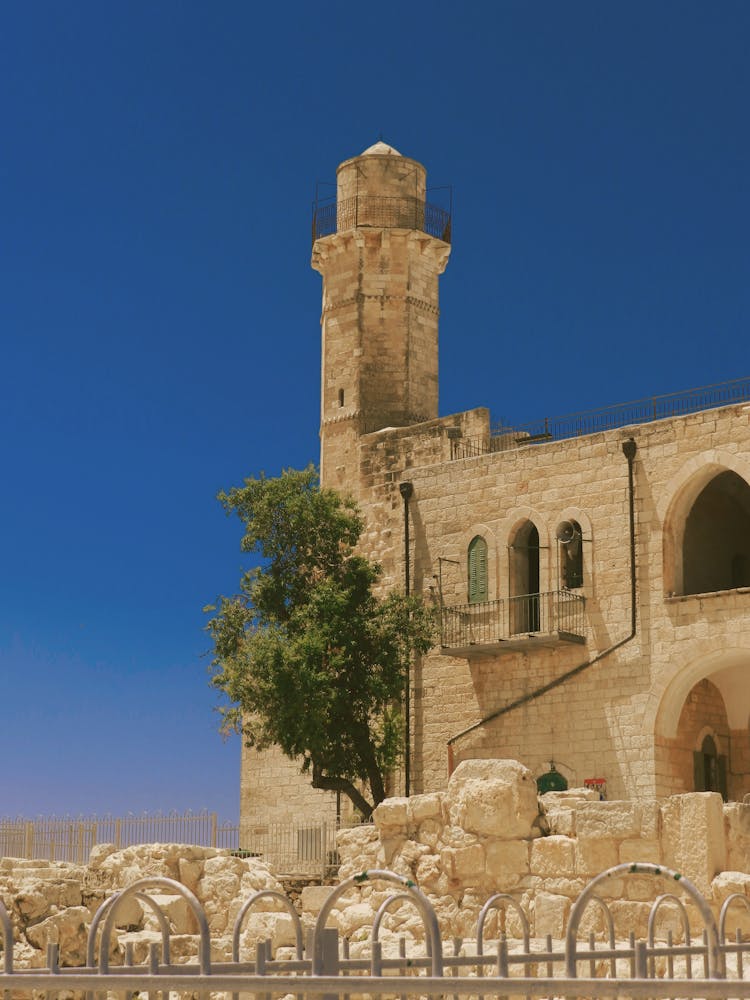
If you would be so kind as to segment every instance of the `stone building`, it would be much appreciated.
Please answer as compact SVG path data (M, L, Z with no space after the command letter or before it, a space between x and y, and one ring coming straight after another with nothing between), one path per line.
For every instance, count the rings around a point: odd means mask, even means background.
M450 255L450 217L427 203L425 167L380 142L338 167L337 201L314 215L312 265L323 277L321 415L321 475L323 484L354 495L366 515L365 550L383 565L386 585L402 586L407 573L411 589L440 606L441 645L411 668L409 792L444 789L451 769L466 758L516 758L541 775L554 766L572 785L601 778L609 798L637 799L710 788L736 800L750 791L750 387L746 381L523 428L494 428L484 407L444 417L438 415L438 282ZM242 823L334 813L334 796L310 790L295 764L273 754L243 753ZM393 792L404 792L405 775L398 776Z

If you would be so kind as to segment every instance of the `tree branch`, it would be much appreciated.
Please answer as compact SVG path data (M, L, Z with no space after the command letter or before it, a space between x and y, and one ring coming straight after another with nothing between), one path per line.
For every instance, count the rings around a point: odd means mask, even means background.
M374 806L365 799L365 798L352 782L344 778L324 775L319 765L312 761L312 787L322 790L341 792L347 796L366 819L370 819Z

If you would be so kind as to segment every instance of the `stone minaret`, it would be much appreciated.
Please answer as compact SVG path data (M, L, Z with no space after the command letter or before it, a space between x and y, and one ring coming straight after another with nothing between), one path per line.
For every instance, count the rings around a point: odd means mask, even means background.
M380 141L356 157L343 162L337 170L337 204L316 208L313 227L312 267L323 275L321 422L321 484L357 494L358 437L383 428L405 426L438 417L438 278L446 266L450 250L450 215L425 203L426 168Z

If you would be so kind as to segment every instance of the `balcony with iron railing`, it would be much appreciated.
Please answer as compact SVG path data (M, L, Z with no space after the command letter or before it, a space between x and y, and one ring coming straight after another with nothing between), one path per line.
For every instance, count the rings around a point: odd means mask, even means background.
M538 647L552 647L568 643L585 644L585 597L567 589L550 592L518 596L492 601L441 607L441 652L447 655L462 656L478 656L532 649Z
M511 450L519 447L567 439L613 429L665 419L750 401L750 376L722 383L664 395L649 397L634 401L557 417L547 417L514 427L506 425L493 425L489 438L458 438L451 441L451 457L458 459Z
M312 242L335 233L362 227L385 228L400 228L420 231L447 243L451 243L451 215L450 211L416 197L392 197L365 195L359 195L335 201L313 203Z

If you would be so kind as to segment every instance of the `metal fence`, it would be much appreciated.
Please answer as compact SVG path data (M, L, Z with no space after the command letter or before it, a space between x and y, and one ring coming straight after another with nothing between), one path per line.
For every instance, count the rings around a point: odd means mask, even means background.
M585 597L570 591L561 590L552 592L519 596L506 599L441 607L441 648L454 649L510 642L523 636L534 635L553 635L574 641L585 637Z
M123 817L104 816L74 817L0 818L0 856L85 863L92 847L102 843L112 843L118 848L147 843L181 843L233 849L239 849L239 827L235 824L219 823L216 813L203 812L195 813L183 813L130 815Z
M76 817L0 818L0 856L70 862L76 864L85 864L92 848L100 843L113 843L118 849L148 843L175 843L228 849L245 856L260 857L281 874L329 875L337 863L335 837L339 825L335 822L303 822L271 823L248 829L241 838L239 825L218 822L216 812L188 813L182 814L115 817Z
M109 991L131 996L136 992L175 991L193 995L223 992L238 1000L238 994L317 996L388 995L398 997L491 996L504 997L750 997L750 943L731 925L750 914L750 898L738 893L727 896L717 922L706 900L689 880L672 870L652 864L636 863L617 866L592 879L572 906L563 942L530 938L528 917L516 899L501 892L490 897L481 909L472 942L454 939L449 949L443 941L434 907L412 880L391 872L376 870L352 876L331 890L305 943L302 924L289 898L271 890L258 891L242 904L232 928L232 961L213 962L207 918L195 894L174 880L155 877L138 881L105 901L90 922L85 966L68 968L57 944L48 945L46 969L14 969L11 920L0 900L0 931L4 945L0 989L27 996L33 991L79 990L90 1000ZM651 905L646 939L616 941L612 914L600 891L631 876L652 878L668 888ZM367 881L390 887L373 917L368 945L354 958L347 940L327 923L337 902ZM259 942L253 957L242 957L242 930L249 913L261 903L264 911L274 904L291 918L295 941L291 959L274 956L270 942ZM132 946L118 949L114 940L118 910L135 899L154 913L161 929L159 942L151 943L146 962L134 964ZM197 959L180 965L170 960L170 919L148 890L180 894L192 911L198 931L196 943ZM424 928L425 947L407 949L405 937L399 940L397 954L386 954L379 934L388 912L398 904L414 906ZM503 930L491 948L487 940L488 918L495 911L515 924L513 943ZM589 908L599 911L604 932L584 943L578 940L583 916ZM660 918L667 907L683 929L677 944L670 932L660 933ZM703 927L698 940L692 939L690 929L694 920Z
M731 381L659 396L654 396L612 406L555 417L548 417L515 427L504 425L494 425L489 439L470 438L451 441L453 458L465 458L512 449L523 446L570 438L726 406L750 400L750 376Z
M313 207L312 232L312 242L331 234L360 227L415 229L449 243L451 239L451 214L447 210L416 197L398 197L358 195L353 197L325 203L315 203Z

